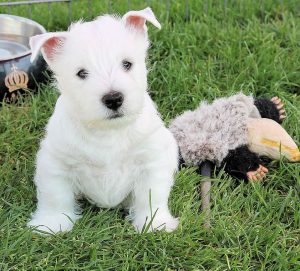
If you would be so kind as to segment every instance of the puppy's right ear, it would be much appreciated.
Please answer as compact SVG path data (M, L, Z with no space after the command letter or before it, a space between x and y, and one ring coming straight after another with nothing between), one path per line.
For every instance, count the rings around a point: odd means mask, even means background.
M62 49L64 44L67 37L67 33L65 32L56 32L50 33L52 32L48 33L47 33L31 37L29 42L31 49L32 53L30 61L33 62L37 56L40 50L41 50L42 53L44 58L48 64L50 64L61 50Z

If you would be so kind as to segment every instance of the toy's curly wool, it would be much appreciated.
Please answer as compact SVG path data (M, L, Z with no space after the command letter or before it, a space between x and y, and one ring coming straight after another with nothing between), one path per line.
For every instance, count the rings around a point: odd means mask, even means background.
M240 93L230 97L217 99L211 105L203 101L195 111L187 111L173 120L169 127L177 141L180 149L181 155L186 164L191 165L198 165L205 160L209 160L214 162L220 164L227 155L229 151L234 149L242 145L247 145L248 141L247 132L247 117L254 117L259 118L260 114L254 104L253 97Z

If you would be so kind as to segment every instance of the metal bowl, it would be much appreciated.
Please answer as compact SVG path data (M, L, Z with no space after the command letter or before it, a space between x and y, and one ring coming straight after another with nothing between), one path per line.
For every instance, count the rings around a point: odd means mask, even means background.
M29 38L38 34L47 33L43 26L29 19L17 16L2 14L0 14L0 102L5 98L8 101L12 101L17 99L18 95L26 93L26 89L35 89L38 83L44 81L46 77L45 74L46 64L41 55L32 63L30 63L31 51L29 45Z

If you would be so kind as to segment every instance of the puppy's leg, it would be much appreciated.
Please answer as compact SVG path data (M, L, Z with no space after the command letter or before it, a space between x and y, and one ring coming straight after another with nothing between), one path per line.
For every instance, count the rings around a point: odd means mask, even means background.
M139 232L148 227L147 231L159 230L164 229L169 232L175 230L178 225L178 219L173 217L170 212L168 206L168 200L171 189L174 182L174 174L178 165L178 150L176 144L171 137L169 144L169 146L165 145L166 149L161 149L160 152L155 151L149 155L149 159L145 166L140 179L135 185L133 193L133 205L130 210L130 214L132 217L134 226L136 227ZM157 158L153 162L153 158Z
M67 179L67 175L48 157L38 157L37 170L35 178L37 189L37 194L38 202L37 209L33 215L31 220L28 224L28 226L37 228L39 230L50 233L55 233L61 231L68 231L72 229L74 221L79 218L76 212L74 194L70 180Z
M168 206L168 199L169 195L173 182L173 177L168 174L157 169L158 171L150 173L150 171L148 177L144 176L143 180L137 183L134 189L134 204L131 209L130 212L133 217L133 223L139 232L141 232L143 228L149 227L148 231L159 230L164 229L169 232L175 230L178 224L178 219L173 217L170 212Z

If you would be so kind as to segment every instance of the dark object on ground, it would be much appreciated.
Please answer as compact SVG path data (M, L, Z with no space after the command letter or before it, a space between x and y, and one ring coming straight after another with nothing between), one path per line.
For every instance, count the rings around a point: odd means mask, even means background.
M3 14L1 14L0 17L0 103L5 99L6 102L13 102L17 101L19 95L25 95L27 89L34 89L37 87L37 83L43 82L47 79L46 72L46 64L42 56L38 57L33 63L30 62L31 52L29 45L29 38L35 35L45 33L46 31L41 25L31 20L21 17Z

